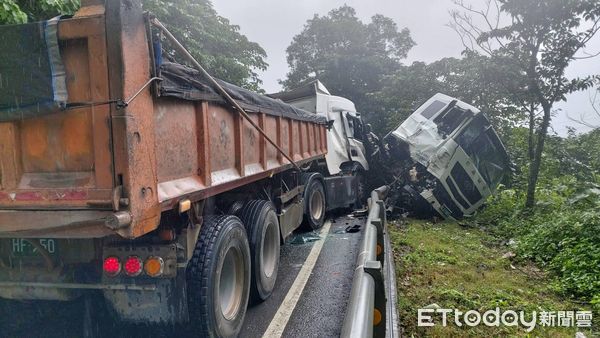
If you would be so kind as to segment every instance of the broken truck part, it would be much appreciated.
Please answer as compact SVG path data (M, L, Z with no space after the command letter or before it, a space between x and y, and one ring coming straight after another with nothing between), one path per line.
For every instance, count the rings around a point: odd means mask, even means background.
M466 103L442 94L436 94L412 114L397 128L384 137L381 143L372 146L379 149L370 159L372 168L376 173L370 176L383 180L390 188L388 204L401 212L408 212L418 216L429 217L436 215L449 219L458 219L469 216L482 206L487 198L495 192L498 186L510 173L510 162L506 149L485 115L478 109Z
M340 174L322 170L328 148L327 118L211 78L168 33L167 29L142 12L140 1L86 0L74 17L33 24L0 26L3 48L0 53L3 89L0 93L0 297L21 300L73 300L94 291L104 296L115 319L140 323L184 324L205 336L235 336L241 328L249 298L260 301L270 296L276 283L280 244L303 223L314 229L322 227L327 209L357 205L359 166L352 161L340 168ZM181 57L181 53L196 69L165 60Z

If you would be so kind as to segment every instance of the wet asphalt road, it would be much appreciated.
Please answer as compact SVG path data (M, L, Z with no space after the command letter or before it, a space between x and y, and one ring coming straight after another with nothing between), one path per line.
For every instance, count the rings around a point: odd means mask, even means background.
M348 216L330 217L331 223L329 234L318 241L325 241L319 256L298 301L295 306L283 332L283 337L339 337L351 288L353 274L365 218ZM12 303L8 306L5 302L0 304L0 337L82 337L83 307L81 303L48 303L34 306L30 304ZM276 287L271 297L263 303L250 305L239 337L262 337L272 321L316 242L301 243L303 238L311 237L310 233L298 233L298 237L281 247L281 258ZM172 337L181 336L169 328L118 327L110 337ZM359 232L346 232L347 228L354 225L361 226Z
M330 231L307 283L283 333L283 337L339 337L351 288L352 280L362 232L348 233L344 229L355 224L362 225L365 220L357 218L340 217L332 220ZM295 279L314 243L301 244L289 244L282 247L281 263L278 276L277 286L273 294L266 302L250 307L240 337L262 337Z

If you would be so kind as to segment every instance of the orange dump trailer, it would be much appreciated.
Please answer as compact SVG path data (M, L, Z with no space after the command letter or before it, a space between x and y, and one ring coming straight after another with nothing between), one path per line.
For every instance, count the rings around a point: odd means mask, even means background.
M298 169L318 166L327 151L326 122L307 112L224 83L229 94L237 99L265 137L225 100L194 69L162 61L162 51L170 47L143 12L138 0L85 1L74 17L44 23L3 27L3 36L13 36L12 54L1 59L0 112L0 297L13 299L72 300L95 292L108 300L110 312L119 319L137 322L186 323L205 334L228 337L238 333L249 297L261 300L269 296L276 281L280 244L305 218L312 227L321 226L326 208L322 175ZM27 67L27 55L40 64ZM284 152L277 151L267 137Z
M206 101L191 101L153 96L149 85L124 109L115 104L93 105L113 100L124 100L132 96L150 80L151 61L144 22L141 15L132 27L120 25L121 32L111 32L102 6L81 9L79 16L58 22L58 35L65 72L68 97L67 108L43 116L0 123L1 166L0 197L0 231L3 236L103 237L114 231L105 225L115 212L126 213L127 225L118 225L121 236L132 238L146 234L158 226L161 212L175 208L181 200L188 199L194 202L266 177L291 167L288 161L232 108ZM261 126L273 140L297 162L314 160L326 154L325 125L257 111L251 114L253 120Z

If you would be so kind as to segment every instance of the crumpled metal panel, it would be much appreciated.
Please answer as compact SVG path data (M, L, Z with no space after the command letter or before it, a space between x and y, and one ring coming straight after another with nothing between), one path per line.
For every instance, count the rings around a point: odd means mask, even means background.
M426 167L432 162L436 160L439 147L445 141L438 129L438 125L434 122L432 118L428 118L428 113L434 115L456 100L449 96L438 93L421 106L412 114L395 130L389 134L409 144L411 156L414 160ZM470 110L475 115L480 113L480 110L463 102L457 101L456 105L463 109ZM440 108L433 112L427 112L428 108L436 103L434 102L442 102L443 106L439 105Z

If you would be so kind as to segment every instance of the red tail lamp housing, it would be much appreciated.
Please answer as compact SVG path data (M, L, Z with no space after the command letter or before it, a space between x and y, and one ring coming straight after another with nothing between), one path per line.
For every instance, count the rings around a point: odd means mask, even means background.
M121 263L118 257L112 256L105 258L103 262L103 270L106 275L110 277L114 277L118 275L121 271L122 267Z
M124 269L126 274L131 277L134 277L140 275L143 270L143 263L141 259L137 256L129 256L126 260L124 265Z

